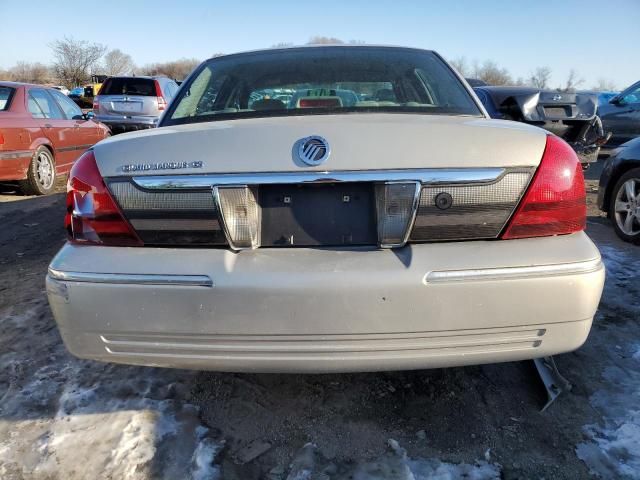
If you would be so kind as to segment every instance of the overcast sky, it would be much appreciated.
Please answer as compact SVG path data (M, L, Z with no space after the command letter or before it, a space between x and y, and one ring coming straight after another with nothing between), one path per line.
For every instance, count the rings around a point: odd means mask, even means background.
M555 87L565 81L570 69L574 68L585 81L580 87L589 89L601 78L614 82L619 89L640 79L640 0L579 0L554 1L546 0L420 1L330 0L300 1L108 0L67 2L0 0L0 68L9 68L18 61L50 63L50 42L67 35L78 39L102 43L130 54L138 65L187 57L205 59L219 52L228 53L271 46L279 42L306 43L311 36L320 35L377 44L389 44L434 49L450 60L465 56L468 63L490 59L507 68L513 77L527 78L536 66L549 66L552 71L551 85Z

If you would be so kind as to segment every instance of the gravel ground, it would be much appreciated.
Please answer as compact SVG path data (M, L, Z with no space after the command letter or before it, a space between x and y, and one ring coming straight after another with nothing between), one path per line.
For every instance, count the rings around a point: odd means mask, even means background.
M608 273L603 300L588 342L576 352L556 357L557 364L574 388L544 413L539 412L546 398L531 361L441 370L332 375L274 375L226 374L120 366L74 359L65 350L46 302L43 280L49 260L63 243L64 194L41 198L0 195L0 364L0 479L162 478L312 479L532 478L586 478L593 474L606 478L640 478L640 283L640 249L619 242L605 219L593 208L597 182L589 181L589 233L603 253Z

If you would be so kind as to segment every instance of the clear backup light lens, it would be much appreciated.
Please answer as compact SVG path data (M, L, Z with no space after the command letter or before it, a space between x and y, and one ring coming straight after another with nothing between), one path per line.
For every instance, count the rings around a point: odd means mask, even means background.
M378 238L379 245L385 247L401 246L407 241L410 230L415 217L421 186L419 182L404 182L396 183L376 184L376 203Z
M221 219L231 248L238 250L243 249L253 249L259 247L259 233L260 221L259 208L255 189L244 186L232 187L215 187L214 194L216 196Z
M103 179L98 169L93 152L89 150L78 159L71 170L67 186L67 213L65 217L65 226L71 241L81 243L88 243L117 246L136 246L142 244L122 215L108 191Z

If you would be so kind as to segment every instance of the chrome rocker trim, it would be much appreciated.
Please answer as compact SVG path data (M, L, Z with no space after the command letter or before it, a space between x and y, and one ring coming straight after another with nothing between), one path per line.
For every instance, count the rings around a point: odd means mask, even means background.
M62 271L49 268L48 273L51 279L62 281L113 284L157 285L160 286L166 285L175 286L192 286L213 287L213 281L208 275L182 275L160 274L130 274L108 273L70 272Z
M542 277L579 274L595 272L604 267L600 258L588 261L562 264L499 268L440 271L432 271L426 274L423 280L424 285L439 283L444 283L466 281L497 280L514 279L536 277Z

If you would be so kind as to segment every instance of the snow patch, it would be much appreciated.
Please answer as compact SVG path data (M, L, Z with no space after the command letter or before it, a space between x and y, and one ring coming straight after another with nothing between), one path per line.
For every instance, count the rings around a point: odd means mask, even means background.
M191 373L103 364L71 358L57 338L52 338L51 346L40 359L41 368L35 368L26 382L20 383L17 374L8 376L10 382L0 404L0 478L63 478L67 480L78 480L88 478L110 478L126 480L173 479L215 480L221 477L215 460L224 445L213 440L208 429L201 424L196 407L183 401ZM16 352L0 353L1 367L7 372L23 370L34 363L33 350L23 349ZM1 320L9 320L11 329L18 330L34 325L42 315L43 302L39 308L30 308L21 315L9 315Z
M627 345L623 346L609 345L608 356L611 360L611 365L602 373L607 387L593 394L589 402L602 414L602 423L598 425L587 425L582 429L590 440L579 444L576 449L577 456L586 463L591 472L604 478L621 478L640 479L640 373L636 362L640 360L640 345ZM616 312L622 312L632 320L640 319L640 289L637 284L640 263L622 251L609 246L599 246L607 269L607 280L603 297L602 310L612 309ZM623 356L620 352L632 352Z
M437 459L409 458L405 449L400 446L397 441L390 439L388 443L388 452L379 458L369 461L356 463L350 469L337 471L341 468L322 459L315 445L309 443L303 447L293 460L287 480L308 480L318 478L331 478L337 480L448 480L495 480L501 478L501 469L500 465L481 460L473 464L455 464L443 462Z
M640 312L640 290L637 285L638 272L640 272L640 261L636 260L623 250L609 245L599 245L599 249L606 268L607 276L603 296L603 301L608 308L613 308L618 310L636 313Z
M220 467L214 463L217 457L224 445L220 443L214 443L210 438L205 438L199 442L193 455L193 459L192 480L216 480L221 478L221 474Z

